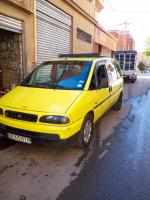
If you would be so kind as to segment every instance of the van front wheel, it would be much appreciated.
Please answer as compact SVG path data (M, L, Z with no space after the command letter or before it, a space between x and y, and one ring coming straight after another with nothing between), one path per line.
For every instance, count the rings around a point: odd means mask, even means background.
M93 124L92 117L89 115L88 114L85 118L81 127L81 129L79 133L78 140L78 146L82 148L84 148L88 147L91 141L93 130Z

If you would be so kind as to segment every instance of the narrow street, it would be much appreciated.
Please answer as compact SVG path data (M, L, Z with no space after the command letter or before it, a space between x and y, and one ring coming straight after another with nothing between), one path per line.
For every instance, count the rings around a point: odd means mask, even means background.
M149 107L150 103L150 74L144 74L139 76L136 83L125 83L124 90L124 98L122 110L118 112L110 110L105 115L95 126L95 132L91 146L86 153L76 147L68 146L55 146L27 145L19 143L14 144L10 144L0 141L0 200L34 200L32 199L41 200L81 200L142 200L150 200L150 161L149 157L150 153L150 134L149 136L150 125L149 121L150 111Z

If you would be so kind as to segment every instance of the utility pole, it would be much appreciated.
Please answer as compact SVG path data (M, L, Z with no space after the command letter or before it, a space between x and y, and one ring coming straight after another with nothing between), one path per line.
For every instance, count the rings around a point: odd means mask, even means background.
M125 36L124 39L124 45L126 49L127 51L129 47L127 45L127 34L126 36L127 32L130 32L128 30L128 26L132 23L127 22L127 19L126 21L118 25L123 25L124 27L123 33L124 32L125 33L124 36ZM130 35L131 34L129 34L129 35Z
M128 30L128 26L133 23L128 23L127 20L126 21L118 25L124 25L124 31L127 31Z

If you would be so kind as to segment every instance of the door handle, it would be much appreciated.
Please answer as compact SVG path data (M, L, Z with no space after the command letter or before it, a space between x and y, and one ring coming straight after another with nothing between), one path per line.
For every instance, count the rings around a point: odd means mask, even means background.
M109 92L113 91L112 90L112 86L109 86Z

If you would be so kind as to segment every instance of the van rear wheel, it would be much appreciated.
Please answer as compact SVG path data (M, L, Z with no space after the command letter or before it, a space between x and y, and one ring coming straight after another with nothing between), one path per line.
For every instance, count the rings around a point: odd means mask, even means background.
M117 101L112 107L113 110L120 110L122 106L122 95L121 93Z
M92 138L93 128L93 124L92 117L89 115L87 115L84 120L79 133L78 140L78 147L83 148L84 148L88 147L90 143Z
M131 83L135 83L136 81L136 79L131 79Z

